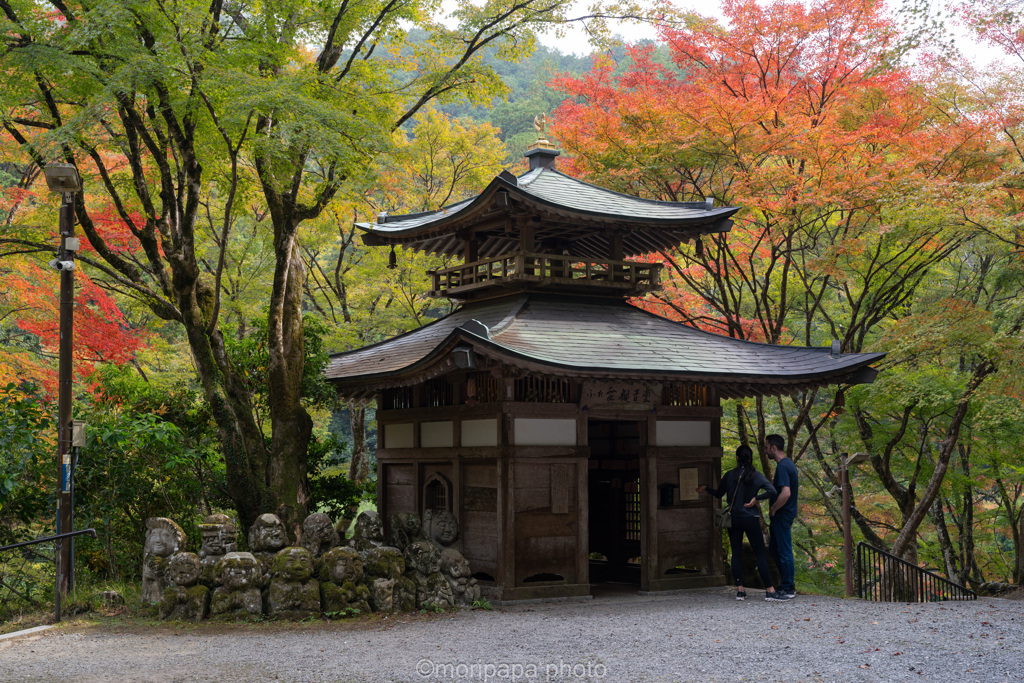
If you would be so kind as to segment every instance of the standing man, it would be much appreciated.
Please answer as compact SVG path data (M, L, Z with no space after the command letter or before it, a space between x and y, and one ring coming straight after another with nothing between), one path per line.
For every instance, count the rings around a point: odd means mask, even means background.
M792 547L791 527L797 516L798 494L799 486L797 469L792 460L786 456L784 438L777 434L767 435L765 446L767 454L776 462L773 484L778 493L771 503L769 511L770 527L769 553L781 573L775 600L787 600L795 597L795 565Z

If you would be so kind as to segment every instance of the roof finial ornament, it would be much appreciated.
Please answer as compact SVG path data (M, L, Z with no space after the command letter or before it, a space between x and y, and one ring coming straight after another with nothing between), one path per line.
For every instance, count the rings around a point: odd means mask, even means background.
M556 149L555 145L550 142L547 138L548 122L548 117L544 112L535 116L533 123L534 129L538 132L538 137L537 141L528 147L528 152L535 149L554 150Z

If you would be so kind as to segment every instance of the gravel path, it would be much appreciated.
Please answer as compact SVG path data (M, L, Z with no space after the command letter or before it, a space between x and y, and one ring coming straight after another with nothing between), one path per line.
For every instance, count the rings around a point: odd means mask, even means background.
M0 643L0 681L281 681L394 682L468 681L492 683L558 681L660 682L689 681L1024 681L1024 602L987 598L976 601L917 605L873 603L805 595L787 603L767 603L760 597L737 603L730 589L719 588L649 596L609 591L585 602L532 604L485 611L321 624L268 624L228 627L210 624L115 630L109 627L60 628Z

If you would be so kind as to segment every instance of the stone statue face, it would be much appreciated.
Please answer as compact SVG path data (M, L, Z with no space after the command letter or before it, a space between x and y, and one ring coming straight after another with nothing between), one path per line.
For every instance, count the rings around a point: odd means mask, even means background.
M363 511L357 518L352 536L357 539L364 539L378 542L383 541L383 529L382 522L378 514L373 511Z
M240 553L232 552L224 556L220 561L220 573L222 584L230 590L244 590L255 585L258 572L258 564L255 558L249 553Z
M431 516L430 535L433 539L442 545L446 546L452 544L458 536L458 523L453 513L446 510L433 512Z
M405 554L406 564L408 568L418 571L425 575L427 575L437 572L439 568L440 555L436 546L430 541L421 540L411 544Z
M440 568L442 572L456 579L464 578L468 579L470 576L470 566L468 560L460 553L453 549L447 549L441 553L440 564Z
M175 554L170 560L165 576L172 583L180 586L187 587L193 586L198 580L202 572L202 565L200 560L195 553L181 552Z
M290 547L282 550L275 556L274 569L277 576L287 581L296 582L302 582L310 578L313 572L313 558L309 551L304 548L296 547Z
M277 551L287 545L287 535L283 522L274 514L262 514L254 523L249 533L249 545L251 551Z
M156 527L148 531L144 550L146 554L165 557L171 555L177 548L177 540L176 535L171 529Z
M362 559L356 551L348 548L334 548L322 557L320 579L340 585L347 581L358 582L362 581L364 573L363 563Z
M218 525L209 525L205 524L200 526L202 539L202 550L205 555L222 555L225 551L221 530Z

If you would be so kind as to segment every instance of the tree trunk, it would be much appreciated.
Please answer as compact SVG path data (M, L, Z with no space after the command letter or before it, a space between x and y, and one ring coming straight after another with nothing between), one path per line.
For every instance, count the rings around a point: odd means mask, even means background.
M369 476L369 466L365 433L366 404L349 401L349 408L350 424L353 437L351 458L348 476L351 481L362 484Z
M275 273L268 317L268 392L272 429L268 478L274 512L281 518L293 539L301 538L301 525L308 512L307 458L313 423L301 400L301 393L305 362L302 311L304 269L295 232L297 227L290 218L280 227L275 215Z
M938 538L947 576L949 580L960 585L964 585L961 575L957 555L954 550L952 541L946 523L942 499L938 498L933 505L932 515Z

